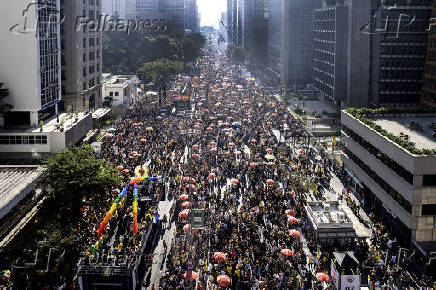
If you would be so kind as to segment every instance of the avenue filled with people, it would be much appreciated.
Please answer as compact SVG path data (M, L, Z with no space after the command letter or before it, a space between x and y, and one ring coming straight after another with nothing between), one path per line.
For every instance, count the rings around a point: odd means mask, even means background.
M171 241L161 240L164 259L149 265L156 268L157 278L144 279L143 287L152 289L336 289L334 273L330 271L334 252L352 251L360 264L357 274L370 287L391 287L388 289L407 289L411 287L431 287L431 277L416 275L412 265L419 262L408 250L398 255L401 246L380 217L371 213L371 209L362 205L349 185L344 171L328 153L315 148L313 138L303 124L280 97L270 93L257 80L227 58L222 47L211 42L198 62L202 74L189 78L177 77L173 80L165 97L147 95L130 107L124 117L116 121L112 129L103 136L102 157L110 164L117 168L128 185L136 177L156 177L156 180L139 182L139 196L142 200L135 212L134 197L130 190L121 198L102 233L97 233L108 209L84 211L84 221L94 224L94 232L85 234L88 242L83 249L84 257L80 263L92 264L97 252L104 251L114 266L129 263L124 259L138 251L151 226L161 222L160 233L171 232ZM318 241L306 212L307 201L325 201L333 198L348 206L373 235L365 239L354 239L344 244L323 245ZM184 101L175 101L187 85L190 96ZM171 203L171 208L167 213L158 207L163 201ZM340 181L341 188L335 190L330 185L333 178ZM115 190L109 204L119 196L124 184ZM137 212L138 228L136 234L132 221ZM177 102L191 108L181 113ZM370 221L360 216L365 209Z

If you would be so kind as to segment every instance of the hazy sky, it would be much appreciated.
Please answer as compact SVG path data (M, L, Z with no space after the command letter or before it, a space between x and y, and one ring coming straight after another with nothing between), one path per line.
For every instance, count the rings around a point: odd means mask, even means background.
M221 17L221 12L226 11L226 5L227 1L225 0L197 0L197 1L199 12L201 16L201 26L213 26L217 29L219 25L219 21Z

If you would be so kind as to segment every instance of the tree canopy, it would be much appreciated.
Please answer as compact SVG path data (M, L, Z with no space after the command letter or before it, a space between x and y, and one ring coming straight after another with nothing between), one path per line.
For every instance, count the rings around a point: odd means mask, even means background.
M156 61L144 63L138 71L138 72L142 77L143 81L145 82L150 80L156 83L161 82L166 82L170 76L177 73L181 71L183 67L182 63L178 61L174 61L167 59L163 58Z
M122 180L118 174L116 169L105 164L104 160L95 157L93 150L89 145L82 147L74 147L68 148L50 157L45 163L47 178L47 182L51 185L53 198L58 202L71 208L73 212L78 211L82 204L84 198L90 199L101 200L106 199L111 188L119 186Z
M12 105L7 104L3 104L3 99L7 97L9 94L9 93L8 89L3 88L3 83L0 83L0 114L10 111L13 107Z

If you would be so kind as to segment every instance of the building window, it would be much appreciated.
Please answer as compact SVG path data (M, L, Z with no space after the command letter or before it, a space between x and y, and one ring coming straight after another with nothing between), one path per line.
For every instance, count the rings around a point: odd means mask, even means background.
M115 92L115 96L119 96L119 92Z
M36 135L38 136L31 135L27 135L23 136L19 135L13 135L11 136L0 136L0 144L3 145L10 145L8 144L18 145L25 144L23 145L32 144L47 144L47 136L43 135Z
M423 175L423 186L427 187L427 186L431 187L432 186L436 186L436 174L432 174L434 175Z
M95 53L93 52L89 52L89 60L91 61L95 59Z
M84 38L83 41L83 48L86 48L86 38Z
M113 92L110 92L109 95L111 97L113 97Z
M89 47L94 47L95 45L95 39L93 38L89 38Z
M84 53L83 56L83 61L85 64L86 60L86 53Z
M436 204L425 204L427 205L422 205L422 210L421 215L436 215Z

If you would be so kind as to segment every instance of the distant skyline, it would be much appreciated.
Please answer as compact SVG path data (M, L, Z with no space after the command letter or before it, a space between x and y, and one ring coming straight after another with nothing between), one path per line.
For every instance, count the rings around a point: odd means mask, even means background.
M198 8L199 12L201 16L201 20L200 25L203 26L212 26L216 28L218 28L220 19L221 17L221 12L222 12L226 11L227 7L226 8L227 1L225 0L197 0Z

